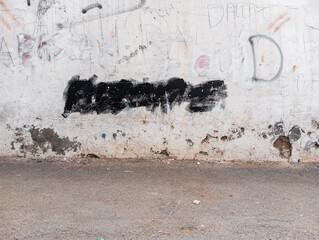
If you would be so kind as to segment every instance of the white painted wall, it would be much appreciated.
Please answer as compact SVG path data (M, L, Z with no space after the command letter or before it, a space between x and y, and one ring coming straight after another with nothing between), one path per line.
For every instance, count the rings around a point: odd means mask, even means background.
M0 0L0 39L2 43L0 54L0 155L5 156L38 157L72 157L90 153L105 157L128 158L153 158L166 157L182 159L195 159L255 161L287 161L273 145L279 135L286 136L294 126L299 126L303 131L300 138L290 135L291 152L290 161L318 161L319 152L316 148L319 131L317 124L319 120L319 2L302 0L237 1L211 0L146 0L145 4L140 0L30 0L30 7L25 0ZM95 74L101 82L117 81L123 78L154 82L179 76L194 85L210 80L225 80L228 97L208 113L189 113L185 103L164 114L159 109L153 113L142 108L122 111L118 114L84 115L73 113L65 120L62 116L64 105L63 92L72 76L78 74L85 80ZM277 43L283 53L283 65L281 74L276 77L280 64L280 53L273 43L264 38L254 38L256 69L256 77L266 81L254 80L254 60L249 38L258 34L267 35ZM203 55L209 57L209 66L196 67L196 60ZM102 9L94 8L83 14L82 9L95 2L102 4ZM273 126L279 122L284 122L283 133ZM62 156L56 149L66 145ZM80 147L74 153L75 145Z

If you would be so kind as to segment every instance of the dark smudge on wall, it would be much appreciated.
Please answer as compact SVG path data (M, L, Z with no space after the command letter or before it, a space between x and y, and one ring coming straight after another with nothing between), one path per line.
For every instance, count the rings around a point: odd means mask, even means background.
M64 155L66 151L71 150L75 152L81 147L81 144L76 142L72 142L68 137L60 137L54 130L50 128L46 128L40 129L33 126L31 127L29 131L31 135L31 137L35 146L41 149L44 154L48 149L52 149L51 150L59 155Z
M217 80L209 81L194 86L186 82L181 78L171 78L165 82L147 83L142 83L132 80L121 80L117 82L112 82L106 83L104 82L96 83L97 76L93 75L89 80L83 80L78 76L74 76L69 82L67 87L64 92L65 102L64 113L61 115L66 118L71 112L77 112L84 114L96 112L98 114L105 114L109 113L116 114L127 108L131 108L144 107L148 110L155 111L158 106L166 114L168 108L172 109L175 104L180 104L185 101L189 103L187 110L191 112L204 112L211 111L216 104L221 100L227 97L226 86L223 80Z
M53 129L49 128L38 128L34 126L28 126L24 125L23 128L15 128L15 136L14 141L11 142L11 150L19 150L19 156L26 157L28 153L33 155L38 156L50 150L58 155L64 155L68 152L72 151L75 152L79 149L81 149L81 144L73 139L73 141L70 140L69 137L65 137L59 136L57 132ZM28 141L30 135L32 142Z

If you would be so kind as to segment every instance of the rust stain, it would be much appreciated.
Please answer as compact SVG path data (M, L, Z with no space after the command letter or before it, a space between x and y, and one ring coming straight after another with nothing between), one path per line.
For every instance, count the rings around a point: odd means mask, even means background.
M4 24L2 25L6 25L4 26L9 30L11 30L11 27L9 23L0 15L0 21Z
M277 32L283 25L284 24L289 21L290 21L291 18L289 17L283 21L275 28L274 32Z
M296 65L294 65L292 69L292 70L294 73L296 69Z
M17 25L21 25L20 21L18 20L10 10L6 4L3 0L0 0L0 4L9 15Z

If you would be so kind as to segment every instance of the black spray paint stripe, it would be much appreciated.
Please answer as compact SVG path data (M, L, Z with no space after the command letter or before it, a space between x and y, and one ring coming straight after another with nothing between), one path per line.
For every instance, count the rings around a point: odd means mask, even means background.
M251 45L253 57L254 67L253 80L258 81L264 81L268 82L273 81L279 78L282 72L283 66L283 54L280 47L275 40L268 36L263 34L256 34L258 35L254 35L249 38L249 41ZM274 77L270 79L266 79L258 78L257 75L256 57L254 44L254 40L255 38L260 39L262 38L267 40L271 42L275 45L279 52L280 56L280 64L279 69L275 76Z
M97 16L88 16L87 18L79 20L80 21L74 21L71 23L66 22L65 24L59 23L56 24L59 29L70 28L76 25L81 24L88 22L90 22L96 20L113 16L118 15L129 12L135 11L141 8L145 5L146 1L147 0L140 0L139 4L138 4L127 9L115 11L115 12L108 13L96 15Z
M94 8L97 8L102 9L102 5L98 3L94 3L96 4L91 4L86 7L87 8L82 9L82 13L84 14L88 11Z
M111 82L107 83L103 82L96 84L97 75L93 75L89 80L81 80L79 76L74 76L69 82L64 92L65 102L64 113L61 115L66 118L71 112L78 112L82 114L94 113L101 114L105 114L109 113L116 114L125 109L141 107L145 107L147 110L154 111L160 106L162 112L167 113L168 107L172 109L175 104L179 105L183 102L188 102L187 110L190 112L204 112L211 111L218 102L227 97L226 86L223 80L218 80L209 81L194 86L179 78L171 78L165 82L145 83L139 83L133 80L123 80L116 82Z
M27 5L30 6L31 5L31 1L30 3L31 0L27 0Z

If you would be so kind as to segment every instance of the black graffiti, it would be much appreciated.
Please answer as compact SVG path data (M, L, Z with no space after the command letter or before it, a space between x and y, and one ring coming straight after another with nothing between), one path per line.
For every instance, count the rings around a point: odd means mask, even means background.
M188 102L187 110L190 112L204 112L211 111L216 104L221 100L227 97L226 86L223 80L216 80L210 81L200 84L194 86L186 82L181 78L172 78L164 82L148 83L139 83L134 80L127 80L123 79L117 82L112 82L106 83L104 82L96 83L98 76L94 75L88 80L81 80L79 76L74 76L69 82L64 92L65 103L64 112L62 116L66 118L73 112L78 112L82 114L86 114L95 112L98 114L105 114L109 113L116 114L125 109L131 108L144 107L148 110L153 111L160 107L163 113L167 113L168 108L172 109L175 104L179 105L183 102Z
M94 3L96 4L91 4L86 7L87 8L82 9L82 13L84 14L88 11L94 8L97 8L102 9L102 5L98 3Z
M30 6L31 4L31 0L27 0L27 5Z
M273 81L279 78L282 72L283 66L283 54L280 47L275 40L274 40L270 37L266 35L260 34L256 34L258 35L254 35L249 38L249 41L251 45L253 57L254 67L253 80L258 81L264 81L268 82ZM258 78L256 73L257 71L256 57L254 44L254 40L255 38L260 39L262 38L267 40L271 42L275 45L279 52L280 56L280 65L278 70L276 74L273 78L269 79Z

